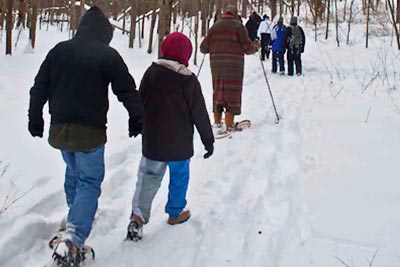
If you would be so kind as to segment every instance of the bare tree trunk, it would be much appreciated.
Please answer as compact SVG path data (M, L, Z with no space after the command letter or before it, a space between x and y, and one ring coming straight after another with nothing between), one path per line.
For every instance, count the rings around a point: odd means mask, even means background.
M317 35L318 37L317 33L318 29L317 21L314 21L313 25L314 23L314 27L315 37L314 35L315 39L315 42L317 42Z
M175 25L177 24L178 10L178 6L176 6L172 8L172 15L173 19L172 19L174 27L173 28L175 32Z
M300 12L301 2L302 1L298 0L297 11L297 16L300 16Z
M16 28L19 28L21 25L24 29L26 25L26 14L27 10L26 1L24 0L19 0L18 13L18 18Z
M329 36L329 32L330 16L330 0L327 0L327 9L326 13L327 11L326 20L326 32L325 39L327 40Z
M345 23L346 20L347 11L346 13L347 10L347 0L345 0L344 4L343 13L343 20Z
M363 14L366 15L367 3L367 1L370 1L368 0L362 0L362 6Z
M195 25L194 29L195 33L194 32L195 38L195 43L194 60L194 65L198 66L197 65L197 60L198 44L198 39L199 23L199 17L198 12L195 17Z
M134 42L136 31L136 23L138 7L138 0L130 0L131 5L130 16L131 21L129 37L129 48L133 48L134 46Z
M262 14L263 10L264 1L263 0L259 0L258 3L257 7L258 11L258 14Z
M242 17L247 17L247 7L248 1L246 0L242 0L242 9L241 13Z
M141 13L141 0L137 0L138 2L138 6L137 13L138 17L137 21L138 25L138 38L139 50L141 47L141 38L142 40L141 35L142 35L141 30L141 21L140 17Z
M140 0L140 13L142 16L142 21L141 28L142 26L141 33L141 38L144 39L145 20L146 8L146 1L144 0Z
M149 44L148 48L147 53L151 54L152 53L153 39L154 31L157 15L156 11L157 7L157 0L152 0L152 6L153 10L151 20L150 34L149 39Z
M314 25L315 39L316 42L317 40L317 39L318 33L317 35L318 27L318 21L320 18L320 21L324 10L324 6L322 1L320 0L307 0L308 5L311 13L313 25Z
M209 10L209 1L207 0L202 0L201 5L201 17L202 23L201 32L201 36L204 37L207 33L207 22Z
M370 1L372 0L366 0L368 1L367 5L367 9L366 26L366 48L368 48L369 38L369 29L370 13Z
M223 8L222 5L222 0L216 0L216 13L219 14Z
M31 44L32 48L35 48L36 34L36 29L38 13L38 0L31 0L32 10L31 21L30 26L30 30L29 37Z
M292 18L294 16L295 8L295 0L291 0L291 6L290 9Z
M350 5L348 25L348 29L347 33L346 44L349 45L349 39L351 27L351 25L353 18L353 9L354 1L356 0L352 0Z
M271 20L274 19L274 18L278 12L277 7L277 0L270 0L271 8ZM245 0L244 0L242 1L247 1Z
M127 9L126 1L124 0L121 1L122 9L122 34L125 35L123 34L127 33L126 28L126 7Z
M160 13L159 18L159 55L160 57L161 44L165 36L170 33L171 23L171 16L172 6L173 0L159 0Z
M396 16L397 14L396 19L397 23L400 23L400 0L397 0L397 10L396 14L397 12Z
M77 23L76 14L76 4L75 6L76 1L75 0L71 0L70 3L70 29L72 33L72 36L74 36L76 31L76 21Z
M6 13L7 11L6 20L6 54L12 54L12 34L13 24L12 26L13 16L12 12L13 6L13 0L6 0Z
M339 28L338 13L337 0L334 0L335 10L335 22L336 36L337 46L340 47L339 32Z
M399 51L400 49L400 43L399 30L395 20L395 16L394 3L392 4L390 0L387 0L388 5L390 12L392 20L392 23L395 30L396 37L398 48Z
M4 29L5 13L6 13L5 10L5 4L3 0L0 0L0 9L2 12L0 14L0 29L2 30Z
M77 27L80 23L82 18L86 11L85 6L86 2L85 4L85 0L80 0L80 14L79 18L77 22Z

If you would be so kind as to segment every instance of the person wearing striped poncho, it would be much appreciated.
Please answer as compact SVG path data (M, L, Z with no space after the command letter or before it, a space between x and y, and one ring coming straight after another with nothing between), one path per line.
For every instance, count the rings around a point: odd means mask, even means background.
M254 43L250 40L246 29L237 18L237 8L233 5L228 5L225 9L222 18L215 23L210 29L208 34L202 42L200 47L200 51L205 54L209 53L212 74L213 88L213 107L215 126L221 126L222 114L225 110L225 122L227 130L232 130L234 127L234 115L241 115L241 99L243 83L244 67L244 54L250 55L257 52L261 45Z

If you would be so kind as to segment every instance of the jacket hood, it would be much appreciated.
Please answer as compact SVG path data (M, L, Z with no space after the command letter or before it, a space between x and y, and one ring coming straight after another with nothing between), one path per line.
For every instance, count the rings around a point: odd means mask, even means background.
M108 45L111 41L113 36L113 27L107 18L101 10L97 6L93 6L86 12L82 18L77 30L76 37L87 37L96 39Z

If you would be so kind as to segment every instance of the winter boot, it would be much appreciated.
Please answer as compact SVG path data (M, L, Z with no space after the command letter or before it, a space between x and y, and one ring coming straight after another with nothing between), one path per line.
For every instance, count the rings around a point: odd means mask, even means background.
M222 125L222 113L216 113L218 112L214 113L214 125Z
M140 216L133 214L131 218L131 221L128 226L127 231L127 235L126 239L129 240L136 242L142 239L143 235L143 227L144 223Z
M167 222L169 225L173 225L180 224L185 222L189 219L191 215L190 210L183 210L178 217L171 217L170 215L167 221Z
M69 240L65 240L58 243L56 247L52 256L57 265L57 266L66 267L80 267L81 263L84 259L84 257L80 249L71 242Z
M228 130L228 129L233 127L234 125L234 115L232 113L228 112L225 113L225 118L226 130Z

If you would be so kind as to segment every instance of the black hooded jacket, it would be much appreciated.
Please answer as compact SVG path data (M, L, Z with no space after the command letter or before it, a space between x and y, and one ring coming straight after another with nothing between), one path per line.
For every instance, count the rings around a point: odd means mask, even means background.
M108 92L108 85L112 83L112 89L118 100L124 104L131 118L141 118L141 107L139 95L133 78L129 73L128 69L118 52L109 46L113 33L113 27L98 7L92 7L83 17L77 31L76 35L73 39L57 44L48 54L41 66L30 92L29 121L33 123L42 121L42 112L44 104L49 100L49 109L52 125L71 123L102 129L106 128L107 121L106 116L109 107Z

